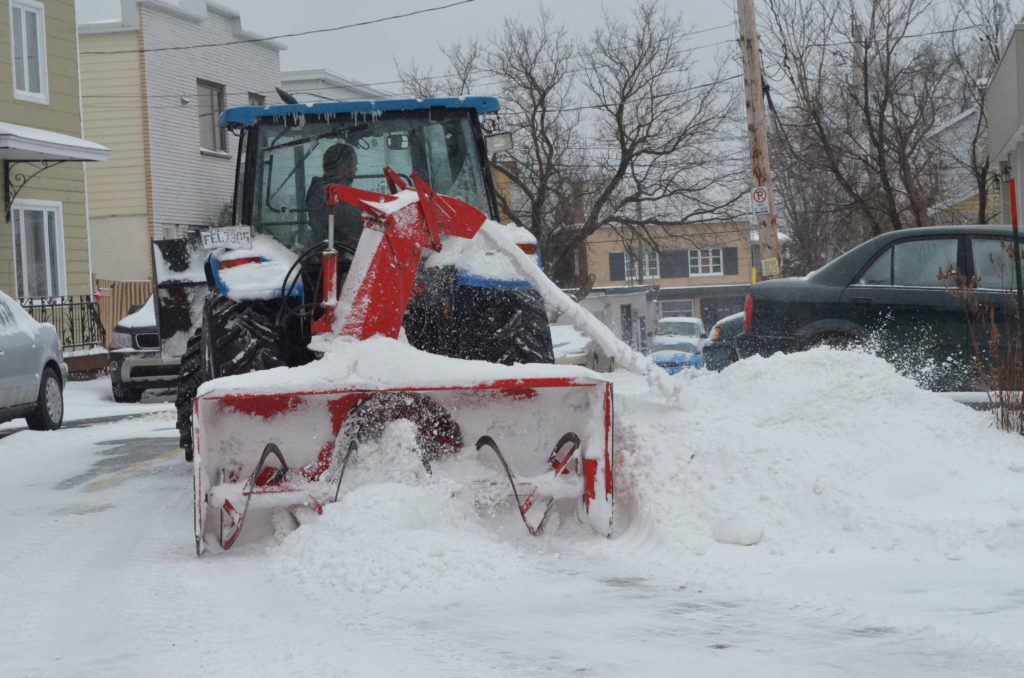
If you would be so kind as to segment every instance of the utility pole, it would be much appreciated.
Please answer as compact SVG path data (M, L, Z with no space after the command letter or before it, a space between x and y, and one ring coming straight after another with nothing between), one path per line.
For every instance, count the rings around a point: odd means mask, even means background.
M767 279L783 276L774 198L771 179L761 73L761 64L753 0L737 0L740 36L739 40L743 66L743 75L753 180L752 203L757 222L761 261L758 268L761 277Z

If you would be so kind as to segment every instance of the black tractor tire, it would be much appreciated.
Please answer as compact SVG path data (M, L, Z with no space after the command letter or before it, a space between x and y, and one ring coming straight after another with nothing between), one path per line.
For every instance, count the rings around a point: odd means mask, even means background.
M184 451L186 461L192 462L193 456L192 421L192 402L199 386L203 381L200 363L200 349L201 329L195 332L188 340L185 351L181 358L175 403L177 414L177 420L176 425L179 432L179 445Z
M115 402L120 403L137 403L142 399L143 391L139 389L133 389L122 384L112 384L112 396Z
M53 367L46 367L43 371L35 409L26 418L29 429L43 431L59 429L63 421L64 405L62 392L63 387L59 373Z
M431 462L458 452L462 446L462 435L458 424L447 410L431 398L414 393L386 392L371 396L353 407L339 431L339 450L347 450L350 443L354 442L358 445L368 441L379 439L389 423L400 420L408 420L417 427L417 444L421 452L421 460L429 473Z
M274 319L251 303L233 301L214 291L208 297L204 305L203 324L189 340L181 361L176 401L179 442L185 453L186 460L191 461L193 456L192 423L192 403L200 384L211 379L273 368L287 364L281 338L275 330Z

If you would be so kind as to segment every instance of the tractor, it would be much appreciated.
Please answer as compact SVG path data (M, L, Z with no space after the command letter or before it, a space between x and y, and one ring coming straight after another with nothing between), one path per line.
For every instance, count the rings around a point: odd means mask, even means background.
M193 465L197 555L215 538L221 550L233 546L251 509L289 510L295 519L339 499L347 466L393 423L411 424L425 470L461 453L488 460L531 534L540 533L555 506L569 505L600 534L611 533L613 488L612 383L583 367L554 365L544 302L560 294L537 267L535 241L519 229L498 224L482 116L497 113L498 100L487 97L294 104L228 109L219 122L239 135L233 225L211 229L186 239L154 242L159 324L163 351L182 354L177 400L180 441ZM579 317L579 325L596 325L596 319Z
M412 100L343 101L230 108L221 115L220 124L239 137L232 227L218 228L183 239L156 241L154 251L158 303L157 312L163 353L181 359L176 402L180 444L188 461L192 459L192 402L199 384L215 378L281 366L300 366L313 360L311 329L322 313L319 301L322 285L321 256L327 236L327 211L324 188L330 181L378 192L388 191L387 166L407 185L416 172L437 192L458 197L493 219L498 216L495 189L488 163L489 146L509 136L483 132L493 128L499 104L492 96ZM466 242L455 252L429 253L417 265L416 283L402 327L409 344L434 354L506 364L554 362L544 303L529 283L494 264L498 258L477 243ZM345 278L362 229L358 209L339 202L331 212L337 220L338 288ZM508 228L524 249L535 253L536 242L524 229Z

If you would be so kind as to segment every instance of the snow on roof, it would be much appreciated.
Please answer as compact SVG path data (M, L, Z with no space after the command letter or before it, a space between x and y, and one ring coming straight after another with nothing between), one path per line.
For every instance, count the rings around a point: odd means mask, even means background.
M101 161L106 159L110 152L105 146L77 137L43 129L14 124L0 121L0 159L14 161L65 160L88 161Z

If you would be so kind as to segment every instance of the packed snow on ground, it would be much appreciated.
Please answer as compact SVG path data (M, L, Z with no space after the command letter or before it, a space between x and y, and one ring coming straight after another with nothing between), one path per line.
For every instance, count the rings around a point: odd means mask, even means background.
M334 676L676 676L1019 675L1024 662L1024 593L1019 581L1024 545L1024 446L1020 437L993 429L990 415L922 390L871 356L818 349L804 354L740 361L720 373L689 370L671 378L681 386L671 407L642 378L616 373L617 516L613 538L598 537L569 513L557 515L539 537L530 537L501 493L500 477L490 486L461 482L462 457L435 463L430 475L420 465L411 426L393 424L379 443L364 448L347 473L340 500L296 529L289 516L274 516L265 537L240 541L231 551L194 557L191 470L175 448L174 413L49 433L22 431L0 438L0 505L5 525L1 538L0 674L7 676L329 675Z

